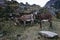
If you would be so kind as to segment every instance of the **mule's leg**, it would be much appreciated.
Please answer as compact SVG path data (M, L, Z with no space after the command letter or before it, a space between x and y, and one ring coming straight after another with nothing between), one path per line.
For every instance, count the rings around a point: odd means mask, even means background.
M34 20L31 20L31 25L35 24L34 23Z
M40 27L42 30L42 24L40 20Z
M52 21L49 21L50 25L49 27L52 29L53 29L52 25Z
M24 22L24 26L26 26L26 21L22 21Z
M31 24L32 26L33 22L31 19Z

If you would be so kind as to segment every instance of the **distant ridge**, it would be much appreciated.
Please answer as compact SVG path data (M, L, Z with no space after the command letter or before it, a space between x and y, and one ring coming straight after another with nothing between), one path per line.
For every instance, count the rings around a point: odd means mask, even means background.
M51 7L55 5L55 1L56 2L60 0L51 0L49 1L48 1L44 7L48 9L52 14L52 15L56 15L55 14L56 9L53 7Z

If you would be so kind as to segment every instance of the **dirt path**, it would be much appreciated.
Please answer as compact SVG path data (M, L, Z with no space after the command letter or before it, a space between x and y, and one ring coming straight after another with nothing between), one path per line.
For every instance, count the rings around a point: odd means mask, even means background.
M29 28L25 31L21 40L37 40L39 28L40 27L36 25L36 26L31 27Z

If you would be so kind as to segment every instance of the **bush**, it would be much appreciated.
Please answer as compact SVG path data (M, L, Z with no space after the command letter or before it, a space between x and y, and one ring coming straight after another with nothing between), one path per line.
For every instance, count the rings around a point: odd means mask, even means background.
M60 19L60 13L57 13L56 16L56 18Z
M14 31L14 27L12 22L10 21L3 21L5 22L0 22L0 27L1 31L4 31L4 33L9 34L13 33Z

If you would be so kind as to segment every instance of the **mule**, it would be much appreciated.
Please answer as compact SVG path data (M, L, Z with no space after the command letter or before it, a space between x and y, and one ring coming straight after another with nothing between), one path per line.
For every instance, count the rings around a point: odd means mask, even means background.
M23 15L20 17L19 16L19 20L22 20L24 24L25 27L27 21L30 21L32 25L34 23L34 19L33 14L31 14L25 15L27 14Z
M48 21L50 24L50 26L48 27L52 28L52 15L49 13L42 13L37 15L40 22L38 23L40 23L40 27L42 30L42 23L41 22L44 21Z

